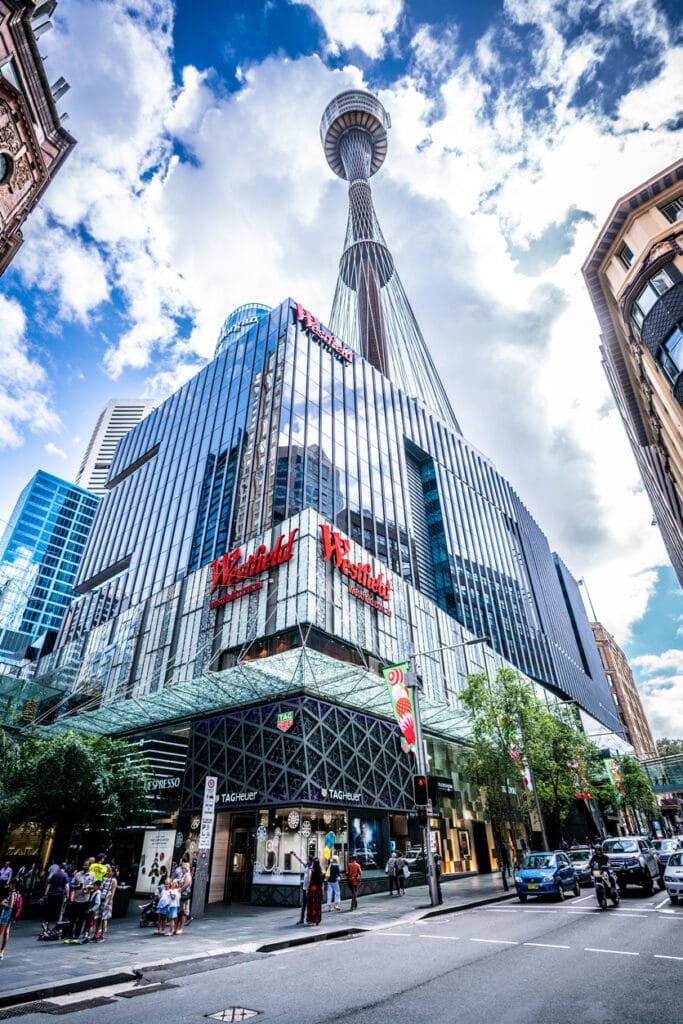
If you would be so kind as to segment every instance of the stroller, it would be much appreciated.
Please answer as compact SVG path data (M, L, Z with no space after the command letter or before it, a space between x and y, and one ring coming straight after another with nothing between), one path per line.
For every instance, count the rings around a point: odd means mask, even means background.
M53 922L43 921L41 925L41 932L37 937L37 941L60 941L70 932L71 926L71 922L65 918L67 906L67 897L65 893L59 913L57 921Z
M152 896L149 902L140 905L140 920L139 925L141 928L146 927L151 924L155 926L157 919L157 907L159 900L159 896L156 891Z

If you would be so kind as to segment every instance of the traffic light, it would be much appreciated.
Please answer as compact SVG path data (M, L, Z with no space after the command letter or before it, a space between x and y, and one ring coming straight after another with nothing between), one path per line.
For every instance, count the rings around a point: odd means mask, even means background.
M428 823L428 815L426 807L418 807L418 823L421 828L425 828Z
M413 793L416 806L421 807L426 807L428 800L428 790L427 777L424 775L413 775Z

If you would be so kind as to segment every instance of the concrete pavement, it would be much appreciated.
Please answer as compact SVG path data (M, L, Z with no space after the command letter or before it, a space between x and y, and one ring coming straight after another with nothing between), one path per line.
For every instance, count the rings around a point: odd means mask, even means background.
M179 937L156 937L153 928L139 928L139 909L142 899L131 900L127 918L112 920L106 942L97 944L66 945L61 942L37 942L41 924L30 919L14 923L5 959L0 963L0 1007L38 1000L65 993L83 991L138 977L140 973L158 966L229 955L266 953L289 946L341 937L345 934L381 928L405 920L416 920L507 899L514 894L514 888L505 894L499 874L456 878L442 881L444 902L439 908L431 908L426 886L413 886L402 897L381 893L360 897L358 910L350 911L350 901L345 901L340 912L324 910L320 927L299 926L297 909L216 904L209 907L203 918L194 920Z

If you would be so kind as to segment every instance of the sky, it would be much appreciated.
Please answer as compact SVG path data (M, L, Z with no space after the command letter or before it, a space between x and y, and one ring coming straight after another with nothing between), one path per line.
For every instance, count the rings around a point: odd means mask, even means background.
M464 433L508 478L575 576L584 579L597 616L625 649L656 736L683 736L683 605L601 366L598 325L579 270L616 199L679 157L683 76L680 10L677 0L485 0L476 4L438 0L108 0L59 0L52 31L39 39L50 82L63 75L72 87L58 105L79 144L24 227L24 246L0 281L0 520L6 521L22 487L38 468L72 480L100 410L110 398L148 396L162 400L211 358L221 323L234 307L251 300L274 305L291 295L325 321L329 315L346 223L346 189L325 164L319 138L319 119L329 99L347 87L364 87L378 94L392 118L387 159L372 183L377 216Z

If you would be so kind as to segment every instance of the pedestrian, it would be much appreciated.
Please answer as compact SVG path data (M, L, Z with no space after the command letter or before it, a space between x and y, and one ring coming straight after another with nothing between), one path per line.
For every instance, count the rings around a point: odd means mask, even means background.
M294 856L304 868L302 879L302 893L300 919L295 923L302 926L305 922L307 906L307 893L310 874L313 863L313 858L309 855L305 863L296 853Z
M168 895L169 903L167 915L169 926L169 935L173 936L180 933L178 929L178 920L180 901L180 883L174 879L169 884Z
M397 894L401 896L405 895L405 880L407 867L407 863L399 851L396 851L395 866L397 890Z
M100 891L101 895L100 914L98 919L96 919L94 941L105 941L107 931L108 923L112 915L114 897L117 886L117 881L114 875L111 865L107 864L105 877L101 882Z
M0 960L4 959L5 952L8 944L11 926L18 909L20 897L17 891L16 881L10 880L6 894L0 903Z
M46 903L46 921L53 923L62 919L62 913L68 893L69 881L66 871L66 864L62 863L54 873L48 875L44 896Z
M189 862L184 860L181 863L181 876L180 880L177 884L178 888L179 902L177 925L171 934L182 934L185 925L191 917L190 911L192 890L192 876Z
M83 934L88 932L86 922L91 892L95 877L89 869L89 861L86 859L80 871L75 872L71 883L72 900L69 906L71 924L70 933L70 942L78 942Z
M86 921L87 927L86 937L84 941L94 940L96 923L100 917L101 899L101 882L94 880L88 902L87 915Z
M11 882L13 875L11 864L8 859L0 870L0 900L3 900L9 889L9 883Z
M341 869L339 863L339 859L337 855L333 855L330 866L327 882L327 912L331 911L333 902L335 911L340 911L340 881Z
M159 896L157 907L157 922L156 935L164 935L168 918L169 910L172 904L170 893L171 882L164 882L158 890Z
M355 854L351 856L346 873L347 880L351 893L351 910L355 910L358 905L358 895L362 873L362 869L358 861Z
M307 916L309 926L316 926L320 924L321 919L324 877L319 859L314 858L310 874L307 895Z
M394 887L398 896L400 893L396 876L396 852L392 851L386 864L385 871L388 877L389 887L389 894L393 895Z
M91 858L90 869L96 880L103 882L107 873L106 854L102 853L98 855L96 860Z

